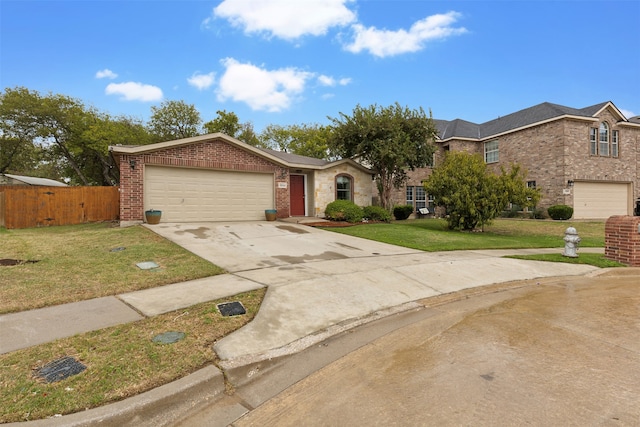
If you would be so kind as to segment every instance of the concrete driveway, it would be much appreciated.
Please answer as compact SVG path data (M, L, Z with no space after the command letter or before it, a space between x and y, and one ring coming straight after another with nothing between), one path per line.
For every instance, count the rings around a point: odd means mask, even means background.
M222 368L230 368L297 352L336 333L375 318L411 308L417 300L479 286L540 277L582 275L599 270L593 266L529 261L501 258L506 253L540 253L546 250L510 251L463 251L427 253L321 230L302 225L278 222L201 223L178 224L162 223L148 228L205 259L229 271L229 278L269 288L258 314L252 322L216 343L214 349L222 360Z

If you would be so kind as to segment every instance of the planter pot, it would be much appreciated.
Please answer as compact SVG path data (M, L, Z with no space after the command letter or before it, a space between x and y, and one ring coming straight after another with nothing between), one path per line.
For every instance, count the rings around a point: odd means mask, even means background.
M145 219L148 224L158 224L160 221L162 213L162 211L158 210L147 210L149 211L145 211Z
M273 209L269 209L265 210L265 217L267 221L274 221L276 220L277 210Z

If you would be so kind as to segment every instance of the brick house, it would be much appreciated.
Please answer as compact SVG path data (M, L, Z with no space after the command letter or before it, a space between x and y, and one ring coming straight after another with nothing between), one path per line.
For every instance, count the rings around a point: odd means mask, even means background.
M162 222L236 221L265 219L265 209L277 209L277 217L304 216L324 216L325 205L337 199L351 200L361 206L371 205L372 196L372 172L349 158L333 162L265 149L257 148L223 134L218 133L141 146L112 146L108 148L120 167L120 214L121 226L142 223L145 209L162 210Z
M465 151L483 156L489 167L499 174L500 166L508 167L513 163L519 163L527 172L527 184L540 189L542 197L538 207L544 209L552 205L565 204L574 207L574 219L601 219L616 215L633 215L636 201L640 196L640 115L627 120L611 101L579 109L548 103L543 103L481 124L477 124L459 119L450 121L434 120L439 134L434 162L438 163L446 151ZM422 186L422 181L429 177L431 168L411 171L406 186L394 192L394 202L400 204L413 204L416 209L434 206Z

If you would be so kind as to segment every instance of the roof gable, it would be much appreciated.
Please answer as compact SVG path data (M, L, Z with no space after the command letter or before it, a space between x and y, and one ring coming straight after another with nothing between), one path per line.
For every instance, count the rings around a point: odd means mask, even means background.
M221 133L215 133L188 138L145 145L133 146L126 146L118 145L109 147L109 151L115 154L130 154L132 155L150 153L156 151L188 145L201 143L209 141L220 140L226 143L230 144L261 157L265 158L272 162L288 168L324 169L346 161L351 162L355 166L368 171L370 170L362 165L350 159L344 159L333 162L315 158L263 148L255 147Z
M473 139L480 140L497 136L504 133L567 117L581 118L592 120L600 114L605 108L611 108L620 119L626 121L622 114L612 102L608 101L579 109L546 102L515 112L481 124L477 124L458 119L452 121L434 120L441 140L453 138Z

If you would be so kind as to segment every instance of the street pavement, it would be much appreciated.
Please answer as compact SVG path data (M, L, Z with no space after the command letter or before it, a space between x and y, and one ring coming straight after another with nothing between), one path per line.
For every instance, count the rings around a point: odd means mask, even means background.
M256 367L264 366L284 356L297 354L331 337L365 324L421 307L417 301L493 284L559 276L586 276L600 274L600 269L585 265L539 262L500 258L507 254L558 252L562 249L543 250L423 252L320 230L300 224L277 221L273 222L162 224L148 226L153 231L226 270L228 274L95 300L79 304L112 303L108 316L95 316L101 310L68 305L0 316L0 353L43 343L64 336L135 320L141 315L151 316L187 307L194 304L264 287L268 288L259 312L252 322L216 343L214 349L221 359L220 367L241 386L256 379ZM111 414L95 416L102 421L108 418L121 424L133 413L121 404L122 409L110 408ZM61 328L59 320L73 312L73 328ZM201 383L217 378L219 372L209 370L201 375ZM60 420L61 424L75 422L73 414ZM167 425L154 418L154 425ZM184 380L199 383L197 378L189 378ZM120 410L121 416L114 416Z

